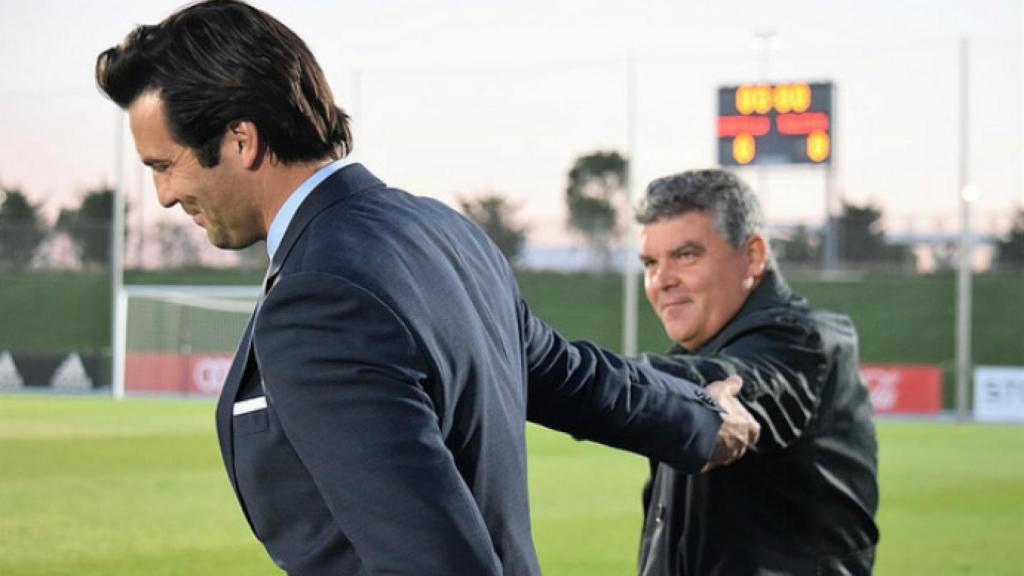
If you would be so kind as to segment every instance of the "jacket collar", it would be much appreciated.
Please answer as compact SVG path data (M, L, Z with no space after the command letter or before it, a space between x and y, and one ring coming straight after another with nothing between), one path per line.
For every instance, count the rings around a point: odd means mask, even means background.
M792 290L780 273L772 269L766 270L759 285L755 288L734 317L744 316L756 310L776 306L784 303L791 299L793 295Z
M264 287L266 289L273 284L290 252L299 238L314 218L328 208L352 195L374 187L383 186L383 182L370 173L362 164L354 163L339 170L319 184L301 204L287 229L268 269Z

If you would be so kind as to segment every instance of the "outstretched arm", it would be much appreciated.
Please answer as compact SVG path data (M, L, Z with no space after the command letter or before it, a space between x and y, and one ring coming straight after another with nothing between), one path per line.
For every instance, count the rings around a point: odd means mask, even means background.
M645 355L652 366L703 386L736 374L743 380L743 387L738 397L760 425L762 432L754 450L768 451L787 447L802 435L810 423L820 400L821 384L827 376L828 364L824 346L818 332L802 322L776 318L776 322L752 325L734 335L718 354L708 356L680 354L664 355Z
M749 443L755 422L731 405L730 426L723 427L723 412L710 393L691 383L604 350L589 342L567 341L530 312L525 302L520 302L520 320L525 339L529 382L528 399L528 420L585 439L634 452L672 465L683 471L696 472L708 465L725 463L738 456L738 446Z

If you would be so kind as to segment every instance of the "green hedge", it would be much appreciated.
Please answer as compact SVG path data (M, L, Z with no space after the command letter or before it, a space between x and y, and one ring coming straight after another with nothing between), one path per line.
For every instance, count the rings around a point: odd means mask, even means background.
M792 285L817 305L850 314L859 329L862 361L939 364L945 369L946 405L950 405L955 353L956 279L952 274L925 276L868 276L855 280L831 281L809 278L794 279ZM96 273L17 273L3 271L0 282L0 349L27 352L110 352L110 277ZM622 279L614 275L524 272L519 275L521 290L535 313L571 339L590 339L610 349L621 349ZM1024 273L982 274L974 277L973 354L976 364L1024 365L1024 308L1019 301L1024 294ZM136 284L259 284L261 271L188 270L167 272L128 272L126 282ZM640 294L639 350L662 351L669 345L657 320Z

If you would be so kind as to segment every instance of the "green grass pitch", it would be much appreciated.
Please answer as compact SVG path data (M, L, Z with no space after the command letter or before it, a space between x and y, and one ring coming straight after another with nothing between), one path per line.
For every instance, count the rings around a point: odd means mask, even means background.
M279 573L250 534L223 473L213 428L213 404L208 401L168 400L128 400L0 395L0 574L5 576L266 575ZM879 517L882 535L876 574L883 576L947 575L1010 576L1024 571L1024 427L885 420L880 422L882 508ZM556 576L619 576L633 573L640 522L639 491L646 473L645 460L534 427L529 428L530 482L535 540L545 574Z

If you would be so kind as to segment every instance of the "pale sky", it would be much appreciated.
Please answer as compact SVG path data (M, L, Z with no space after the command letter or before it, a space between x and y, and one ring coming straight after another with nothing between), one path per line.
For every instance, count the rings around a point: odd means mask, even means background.
M716 88L760 79L754 31L774 29L776 47L769 52L768 81L833 81L837 89L833 141L838 189L853 202L875 201L884 205L890 230L955 230L958 180L958 47L961 36L969 40L970 175L983 192L974 209L976 227L1005 227L1014 208L1023 202L1022 12L1019 0L713 2L578 0L453 1L355 0L345 2L265 0L255 2L304 37L324 68L339 104L355 117L355 156L391 185L453 203L456 198L496 190L520 206L518 214L537 243L563 243L565 176L576 156L599 149L628 148L627 61L631 55L636 63L635 172L640 190L650 179L683 170L714 165ZM87 188L116 180L118 110L94 88L93 66L97 53L119 42L136 23L156 23L179 6L173 2L97 0L93 2L0 0L0 183L21 188L53 214ZM759 190L770 221L815 223L824 211L824 173L805 167L740 171ZM122 154L125 191L147 220L160 216L187 223L179 211L163 215L125 129Z

